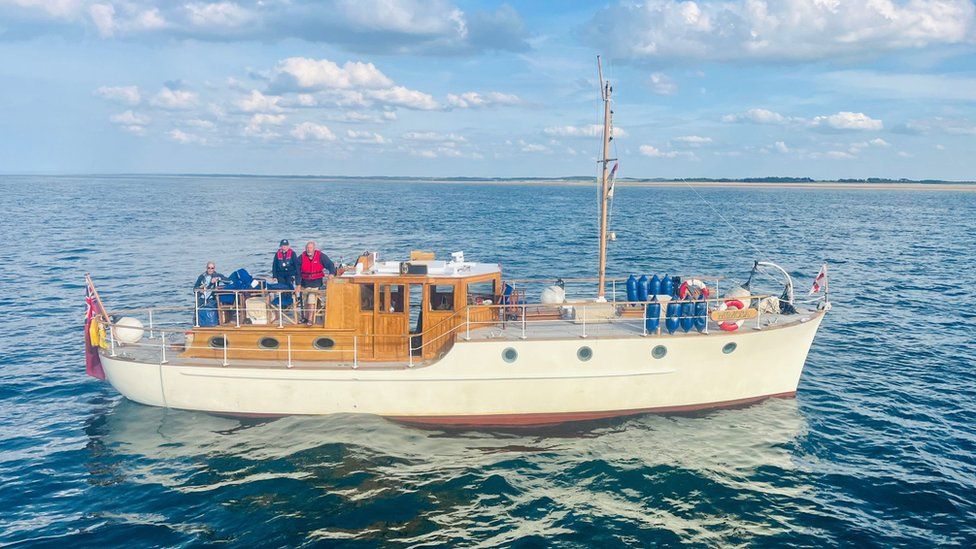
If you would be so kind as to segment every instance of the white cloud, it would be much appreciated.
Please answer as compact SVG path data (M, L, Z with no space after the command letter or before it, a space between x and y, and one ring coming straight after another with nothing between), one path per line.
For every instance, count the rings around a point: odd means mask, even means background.
M251 12L235 3L227 1L212 3L203 3L197 2L184 4L183 9L189 22L193 25L210 29L214 27L239 27L249 22L254 17Z
M265 95L257 90L251 90L249 95L236 101L236 105L242 112L277 112L282 110L278 104L281 99L281 96L273 96Z
M378 133L368 131L346 130L346 136L349 141L360 143L379 144L385 144L390 142L387 139Z
M663 158L694 157L694 154L689 152L671 151L663 151L651 145L641 145L639 148L640 153L645 156L659 158Z
M180 110L190 109L197 105L199 97L197 93L178 89L174 90L165 86L154 96L150 103L155 106L167 109Z
M168 26L168 22L161 14L158 8L153 7L137 14L127 25L127 27L136 30L155 30L164 28Z
M278 137L279 134L267 128L267 126L277 126L283 124L286 118L284 114L271 114L260 113L252 115L244 131L245 135L261 137L267 139Z
M337 138L330 128L324 125L308 122L304 122L294 126L290 133L294 137L301 140L306 140L335 141Z
M694 147L698 147L710 144L713 142L713 138L708 137L693 135L689 135L687 136L680 136L673 139L672 141L683 143L690 146Z
M141 126L149 123L151 119L147 116L135 113L131 109L124 112L110 116L110 120L114 123L124 125L137 125Z
M89 14L99 33L103 37L112 37L116 31L115 10L111 4L92 4L88 10Z
M518 146L522 152L533 153L538 153L543 152L547 153L551 151L547 146L540 144L534 143L530 143L520 139L518 142Z
M106 86L102 86L95 91L95 95L110 100L130 105L137 105L141 100L141 95L138 86L118 86L112 87Z
M872 131L877 131L883 129L883 121L874 119L863 113L858 113L843 111L832 115L822 116L818 116L812 119L810 123L813 127L823 127L839 130Z
M817 159L832 159L847 160L856 158L856 154L849 151L833 150L822 152L814 152L808 155L810 158Z
M327 59L314 59L302 57L292 57L279 61L272 73L272 89L288 91L363 88L389 88L394 83L371 63L348 61L342 67Z
M506 4L492 10L476 8L467 13L448 0L181 0L165 2L158 0L0 0L0 4L13 6L3 9L5 27L17 27L19 19L28 23L22 27L32 36L54 31L72 35L72 26L94 26L103 38L125 38L165 29L172 38L224 42L233 40L266 43L288 40L335 44L347 50L370 53L407 55L412 54L457 55L493 50L526 51L529 35L518 12Z
M901 49L915 49L937 44L956 44L971 41L976 27L976 8L971 0L910 0L903 2L888 0L858 1L826 0L779 0L772 2L753 0L733 0L721 2L699 2L676 0L653 0L641 3L623 1L600 10L584 28L584 40L612 58L635 60L677 62L684 60L728 61L736 60L801 61L870 55Z
M774 147L776 151L784 154L790 152L789 148L784 141L775 141Z
M599 124L573 126L571 125L546 127L543 131L546 135L560 137L602 137L603 133L603 125ZM628 133L621 127L613 127L613 134L615 138L627 137Z
M904 151L900 151L896 154L900 157L905 158L911 158L915 156L911 153Z
M660 95L673 95L677 90L677 85L672 79L663 73L659 72L653 72L649 78L649 83L653 92Z
M216 126L212 121L201 119L191 119L185 122L187 123L185 124L195 127L203 129L212 129Z
M725 122L750 122L760 124L785 124L790 120L779 113L763 108L752 108L740 113L726 115L721 118Z
M877 147L882 147L886 148L891 146L890 143L881 138L876 138L869 141L869 145Z
M516 95L492 91L486 93L468 92L457 95L453 94L447 94L447 103L452 107L465 109L468 108L481 108L497 106L509 106L522 104L522 100Z
M402 107L415 110L435 110L441 107L433 98L430 94L414 90L411 90L401 86L396 86L388 89L368 90L364 92L365 96L378 102L389 105Z
M407 132L402 135L403 139L411 141L428 142L444 142L463 143L468 140L462 136L453 133L445 134L434 132Z
M194 134L187 133L179 129L174 129L167 132L167 136L171 140L181 144L204 144L206 140L201 137Z

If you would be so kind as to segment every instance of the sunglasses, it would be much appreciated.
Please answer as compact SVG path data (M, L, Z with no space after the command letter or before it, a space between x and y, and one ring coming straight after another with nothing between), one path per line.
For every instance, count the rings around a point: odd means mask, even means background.
M207 267L207 270L210 271L214 271L215 269L215 267Z

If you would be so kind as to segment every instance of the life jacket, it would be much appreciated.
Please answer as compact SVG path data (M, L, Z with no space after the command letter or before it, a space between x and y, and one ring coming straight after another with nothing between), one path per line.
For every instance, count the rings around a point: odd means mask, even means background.
M321 279L325 276L321 253L319 250L315 250L311 258L310 259L307 253L301 253L301 278L304 280L312 280Z

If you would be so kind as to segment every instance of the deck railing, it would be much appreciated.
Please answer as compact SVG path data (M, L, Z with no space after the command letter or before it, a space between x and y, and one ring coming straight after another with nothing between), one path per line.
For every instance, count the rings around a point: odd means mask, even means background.
M532 303L474 304L463 306L450 317L417 334L353 334L348 331L328 330L316 331L317 336L350 339L353 346L322 349L299 349L293 346L290 334L285 337L283 348L263 349L272 363L290 368L297 362L323 359L357 368L362 364L362 348L383 345L404 345L407 365L413 367L417 359L454 343L458 337L469 341L483 329L498 329L497 336L506 336L513 330L519 339L530 339L534 327L560 327L559 336L574 335L581 338L620 335L622 326L636 337L678 337L717 329L718 323L710 318L711 313L730 297L643 302L611 301L604 302L580 301L551 304ZM110 313L112 317L131 316L146 318L149 323L143 322L146 337L135 344L118 342L113 326L124 330L124 325L103 322L110 355L116 357L121 351L133 356L138 355L162 364L168 363L173 356L187 350L186 328L166 327L167 321L183 315L184 321L175 324L185 326L185 315L191 311L196 318L199 309L195 306L117 310ZM669 317L680 323L702 318L702 313L680 314L681 304L705 302L704 324L701 329L680 327L673 336L666 334L667 303L678 305L679 314ZM214 360L217 365L226 366L230 364L229 356L238 352L254 354L255 347L235 347L227 344L229 332L223 332L221 345L207 345L221 354L215 359L197 358L198 361ZM750 319L741 329L761 329L763 320L761 301L772 297L768 295L750 295L737 298L748 307L757 309L754 321ZM661 305L657 331L647 331L648 310L655 304ZM343 355L352 359L342 361Z

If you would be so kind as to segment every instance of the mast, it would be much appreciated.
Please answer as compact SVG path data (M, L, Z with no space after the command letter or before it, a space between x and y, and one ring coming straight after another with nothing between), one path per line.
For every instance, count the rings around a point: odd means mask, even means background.
M597 301L605 301L606 265L608 234L608 172L609 164L613 159L608 158L611 135L611 122L612 112L610 103L612 90L610 83L603 80L601 59L598 54L597 59L602 98L604 106L603 139L602 156L598 163L602 164L600 187L600 223L599 246L599 268Z

